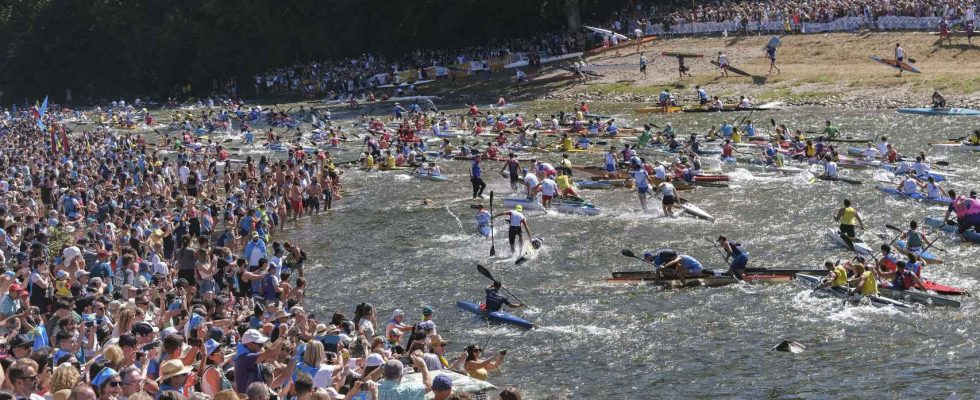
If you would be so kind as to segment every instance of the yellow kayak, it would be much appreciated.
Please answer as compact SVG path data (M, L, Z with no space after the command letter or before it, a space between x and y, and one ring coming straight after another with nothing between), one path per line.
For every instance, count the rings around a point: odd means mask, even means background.
M634 108L634 112L639 113L664 113L663 107L659 106L651 106L649 107L642 107ZM677 106L668 106L666 112L667 113L681 112L683 109L683 107Z

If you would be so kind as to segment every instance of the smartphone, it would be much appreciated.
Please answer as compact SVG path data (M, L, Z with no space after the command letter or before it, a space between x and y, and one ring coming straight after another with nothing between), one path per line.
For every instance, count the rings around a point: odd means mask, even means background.
M159 341L156 341L148 343L141 348L142 351L149 351L160 346L161 342Z

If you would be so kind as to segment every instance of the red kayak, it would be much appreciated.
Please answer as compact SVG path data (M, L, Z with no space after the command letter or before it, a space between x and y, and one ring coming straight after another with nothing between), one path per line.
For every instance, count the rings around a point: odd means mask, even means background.
M726 175L697 175L693 177L694 182L718 182L729 181L730 177Z
M939 284L933 281L923 280L923 282L925 289L941 294L948 295L965 295L969 293L961 289L945 285Z

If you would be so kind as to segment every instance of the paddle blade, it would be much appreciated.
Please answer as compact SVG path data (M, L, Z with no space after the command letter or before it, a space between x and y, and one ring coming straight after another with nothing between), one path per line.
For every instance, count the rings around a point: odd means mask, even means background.
M515 261L515 266L518 266L522 264L527 261L527 258L523 256L522 256Z
M621 252L622 255L633 258L638 258L632 250L628 249L622 249Z
M947 161L942 160L934 162L934 164L942 166L948 166L951 164Z
M899 232L903 232L902 231L901 229L890 224L886 224L886 228Z
M541 248L543 244L543 242L541 238L536 238L532 240L531 241L531 246L536 250Z
M484 276L491 280L496 281L490 272L483 266L479 264L478 263L477 268L478 272Z

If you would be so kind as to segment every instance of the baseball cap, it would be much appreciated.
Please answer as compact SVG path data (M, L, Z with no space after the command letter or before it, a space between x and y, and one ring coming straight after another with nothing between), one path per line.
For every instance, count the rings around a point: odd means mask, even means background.
M376 353L372 353L366 357L365 363L367 367L378 367L384 364L384 359L380 354Z
M402 316L404 316L404 311L403 311L400 309L395 309L393 313L393 317Z
M433 308L429 306L425 306L422 310L422 315L432 315L433 313Z
M432 390L436 391L447 390L452 390L453 386L452 379L447 376L441 374L434 378L431 386Z
M142 335L146 335L160 331L159 329L145 322L140 322L133 325L132 332L135 334Z
M22 294L26 293L26 290L20 285L16 283L9 285L8 291L11 292L16 292L20 294Z
M78 279L82 277L83 276L90 275L90 273L84 270L79 270L75 272L75 279Z
M208 339L204 344L206 354L209 356L210 355L222 345L217 341L213 339Z
M265 336L256 329L248 329L242 337L241 342L245 344L253 343L262 344L268 341L268 337Z

